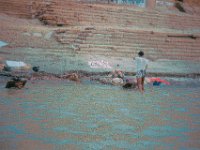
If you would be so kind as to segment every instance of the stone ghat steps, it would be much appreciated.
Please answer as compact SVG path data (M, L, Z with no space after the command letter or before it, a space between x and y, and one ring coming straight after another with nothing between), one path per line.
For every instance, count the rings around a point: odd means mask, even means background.
M148 31L143 30L125 29L120 29L115 27L111 28L103 28L87 27L83 27L85 28L71 29L64 29L56 30L57 36L64 37L68 38L66 37L81 38L87 38L94 37L107 39L110 38L122 39L127 38L134 38L134 36L141 37L145 36L148 40L153 40L157 38L158 41L158 39L162 40L165 38L164 40L173 39L172 41L178 42L179 40L184 41L184 40L193 42L194 41L191 36L198 38L200 35L199 33L191 34L187 34L171 32L166 32Z
M171 45L162 45L156 44L158 45L149 44L143 43L145 44L134 44L130 45L126 44L122 45L104 45L102 44L102 45L92 44L87 44L90 46L86 46L86 44L81 44L80 43L79 48L82 50L86 48L102 46L103 45L104 47L106 49L111 49L113 50L118 49L122 51L125 49L135 49L137 50L141 48L153 48L155 50L166 51L171 52L188 53L188 54L191 53L195 53L199 55L200 53L199 47L195 47L191 48L188 46L189 47L183 46L178 47Z
M21 48L25 47L38 48L56 48L54 49L61 47L62 47L64 46L54 40L46 40L42 38L38 37L30 37L24 36L22 37L21 35L17 35L13 33L13 37L12 38L8 37L5 37L0 35L0 38L3 39L3 40L8 42L10 44L6 47L13 48Z
M90 37L84 36L86 37L82 36L77 37L73 40L75 43L84 44L96 44L113 45L111 44L118 45L127 45L127 44L131 46L133 44L151 44L157 46L161 44L169 45L171 44L176 47L181 47L184 45L182 44L183 42L185 47L190 46L188 47L194 46L192 47L199 46L200 46L200 44L196 41L200 41L198 39L194 40L196 39L173 38L162 36L164 37L155 37L157 36L151 37L146 37L149 36L144 34L143 36L132 35L132 37L127 37L127 36L116 38L118 37L95 36L97 35L89 36ZM62 43L68 43L70 39L69 38L69 37L65 39L65 37L61 37L62 39Z
M91 49L97 47L98 47L104 50L113 51L113 52L116 51L126 52L134 50L147 49L153 49L155 51L159 51L164 53L166 52L173 53L173 52L189 54L193 55L194 53L194 56L199 55L200 55L200 52L199 47L189 49L185 49L177 48L172 46L170 47L166 46L162 46L154 47L150 45L141 45L137 44L133 45L129 46L131 45L127 45L121 46L123 45L118 46L114 45L99 45L91 44L85 45L87 44L81 44L83 45L79 45L80 50L82 51L87 49Z
M74 45L76 50L81 53L87 53L112 54L112 52L115 56L115 52L119 56L124 56L129 57L136 54L138 50L142 50L148 53L151 53L150 57L153 59L163 58L170 59L184 59L195 60L200 58L200 39L197 34L196 39L189 37L192 35L180 34L178 38L176 34L162 33L158 33L146 31L130 31L113 29L111 30L101 30L88 30L90 31L84 30L67 30L60 34L57 34L56 37L60 43L69 47L69 45ZM170 35L176 37L167 37Z
M200 54L199 50L195 49L197 50L190 50L190 51L178 49L158 48L154 48L146 46L137 46L133 47L125 46L105 46L95 45L91 45L88 47L80 46L80 51L86 51L90 50L91 52L93 49L94 53L96 50L99 51L105 51L112 52L116 53L114 52L129 53L133 53L133 54L138 51L142 49L145 51L147 51L164 55L167 54L172 54L172 55L176 53L181 55L182 54L190 56L195 57L198 55L200 58Z
M144 10L142 11L134 8L132 9L124 9L124 7L118 8L112 7L108 7L104 5L106 7L99 7L98 5L86 4L70 3L66 2L59 2L49 7L44 15L40 16L41 20L44 20L50 24L75 25L86 25L84 24L93 25L115 25L127 27L134 26L149 26L153 27L183 29L199 28L200 24L200 17L196 16L186 15L180 15L164 14L160 12L153 10Z
M123 57L132 58L136 56L137 56L137 51L132 48L133 49L126 50L125 48L118 51L116 49L115 51L111 50L105 49L105 47L101 48L102 47L94 47L96 46L88 48L80 51L75 51L68 49L65 48L61 49L52 49L46 48L48 49L43 49L43 48L39 50L35 49L22 52L23 51L15 51L10 53L10 55L14 56L15 58L20 57L26 56L30 56L31 58L44 57L43 59L47 60L51 58L56 60L65 57L65 55L69 55L69 53L88 54L86 55L91 54L108 56L117 57ZM140 48L141 51L142 49L145 53L145 55L148 59L152 60L161 59L169 59L188 60L193 60L200 61L200 59L199 57L195 57L195 54L193 54L189 55L184 53L180 55L180 53L176 53L176 52L171 53L167 51L165 53L149 48ZM5 56L9 55L7 53L3 54L2 49L0 53L3 57L5 54Z
M57 48L59 49L53 48L35 48L23 47L21 48L17 48L10 50L8 48L6 49L1 49L0 51L0 55L3 56L7 57L9 54L10 58L12 56L16 57L21 56L30 56L31 58L35 58L43 56L45 58L43 59L48 59L50 57L54 57L55 59L59 59L61 57L65 57L65 55L70 55L70 54L72 55L76 53L73 50L64 48L63 47Z
M0 35L0 38L4 40L2 41L6 41L10 44L9 45L5 47L12 48L21 48L25 47L38 48L51 48L49 49L53 48L56 49L61 47L62 48L67 46L64 46L54 40L44 40L43 38L33 37L26 37L28 36L21 37L21 34L20 36L16 36L14 33L13 36L14 34L13 38L5 38L5 37Z
M31 4L30 0L1 0L0 3L0 12L2 13L6 13L6 14L20 17L27 18L31 18L31 7L30 3Z
M118 51L116 49L115 51L111 50L105 49L105 47L97 47L93 46L95 47L85 48L87 49L79 51L75 51L66 48L54 49L48 49L50 48L44 49L44 48L37 50L38 49L34 49L26 51L13 51L8 55L11 55L15 57L15 58L20 57L29 56L32 58L44 57L43 58L43 59L48 60L54 59L57 60L65 57L65 55L69 55L69 53L73 54L91 54L108 56L117 57L123 57L132 58L136 56L137 56L137 51L132 48L133 49L126 50L125 48L122 52L122 49ZM185 60L189 60L200 61L200 57L195 57L195 54L193 54L189 55L184 53L180 55L180 53L176 53L176 52L171 53L167 51L165 53L158 51L155 50L151 48L140 48L141 51L142 49L145 53L145 55L148 59L152 60L161 59L172 59ZM0 53L3 57L5 55L5 58L8 54L8 51L6 50L4 54L4 51L2 49Z
M45 16L44 15L42 20L46 21L50 24L57 25L55 24L70 25L93 25L97 26L106 25L108 26L112 24L124 27L132 27L136 26L145 27L166 28L177 29L192 29L190 28L198 29L200 25L200 21L189 20L188 22L184 19L180 20L175 18L174 20L161 18L154 19L150 17L149 18L136 16L137 17L129 17L117 15L118 16L111 16L107 17L103 16L105 14L99 15L100 14L95 15L83 14L78 14L78 16L74 15L72 12L71 16L69 12L65 12L58 14L62 16L63 17L56 17L55 14L50 14L50 13Z
M150 43L140 42L142 43L136 43L132 41L132 43L109 43L107 44L103 42L101 44L99 40L99 43L91 43L93 42L87 43L76 43L74 44L79 45L80 49L82 47L86 48L91 46L92 45L98 46L105 45L107 47L117 46L120 47L133 47L131 48L140 47L150 47L156 49L172 51L175 50L181 52L187 52L191 51L194 52L198 52L200 51L199 49L199 45L194 46L187 44L187 45L182 43L182 45L180 44L181 45L177 45L162 43L164 44L155 41L152 43L148 42Z
M84 16L84 14L91 17L97 16L106 16L104 17L114 16L119 18L122 19L124 19L120 17L139 17L147 19L147 18L154 19L156 19L152 21L160 20L161 18L162 20L169 19L169 16L171 19L175 19L179 18L179 20L186 21L187 21L186 18L190 20L191 19L195 21L199 21L200 19L198 16L194 16L185 14L179 15L181 14L164 14L164 13L153 10L147 10L143 9L143 11L139 11L135 8L134 8L131 10L129 10L122 8L119 10L115 9L111 10L109 9L105 9L93 8L92 5L88 8L82 8L78 6L77 5L79 11L78 12L74 12L78 9L77 8L69 7L67 10L66 7L65 7L57 5L50 5L52 6L48 7L47 11L55 13L55 12L59 12L64 14L66 12L68 12L69 16L71 15L75 15L75 17L80 16Z
M176 29L199 29L200 25L200 17L198 16L189 15L182 13L174 14L164 13L157 10L151 10L143 9L131 6L115 5L98 4L80 3L68 0L68 1L59 0L53 1L49 1L39 0L35 1L27 0L9 0L5 1L1 0L0 3L0 12L6 13L12 15L29 18L33 16L38 16L43 22L48 23L54 25L92 25L99 26L106 25L111 26L132 27L136 26L141 27L167 28Z
M142 49L142 48L139 50L143 50L145 52L145 56L149 59L152 60L163 59L180 60L189 60L200 61L200 57L196 57L194 56L188 55L177 53L167 53L163 54L158 52L152 52L154 51L150 49L146 50L148 49ZM118 52L108 51L104 49L105 50L101 50L94 48L86 50L82 51L80 51L77 53L84 54L89 54L87 53L102 55L106 56L110 57L108 56L117 57L122 57L133 58L137 56L137 52L133 51L125 52Z
M192 49L200 46L200 41L197 35L197 39L193 39L190 37L188 37L192 35L182 35L176 34L183 37L168 37L169 35L173 36L174 35L164 33L162 34L158 33L144 32L138 32L132 33L115 31L103 31L103 30L99 32L97 31L77 31L69 31L65 33L60 35L56 35L57 39L63 44L68 44L72 43L81 44L89 44L104 45L129 46L149 44L156 47L161 47L167 45L167 47L183 48L184 45L184 49L189 48L187 49Z

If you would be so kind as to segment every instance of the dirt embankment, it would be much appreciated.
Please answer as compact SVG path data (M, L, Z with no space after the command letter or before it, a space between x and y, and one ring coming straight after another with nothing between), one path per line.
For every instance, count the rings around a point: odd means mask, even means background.
M0 76L12 77L16 77L16 76L30 79L35 80L39 79L40 80L64 79L68 79L73 81L77 81L82 78L89 77L96 77L94 76L100 77L107 76L112 72L107 71L103 72L90 72L82 70L74 70L66 72L64 74L60 74L48 73L43 71L35 73L32 73L32 75L26 72L21 73L9 72L0 71ZM186 78L200 78L200 73L189 73L191 74L185 73L165 73L153 72L149 72L147 76L152 77L169 77ZM123 73L127 76L134 76L135 74L135 72L125 72Z

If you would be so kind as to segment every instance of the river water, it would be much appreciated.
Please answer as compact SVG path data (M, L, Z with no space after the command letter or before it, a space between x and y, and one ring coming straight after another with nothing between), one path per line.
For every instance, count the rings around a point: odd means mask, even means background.
M19 90L15 89L5 89L6 78L1 78L0 83L0 150L82 150L117 150L121 149L134 150L141 150L145 149L150 150L167 150L171 149L192 150L200 149L200 91L200 81L179 81L169 86L162 85L158 86L146 85L146 90L144 96L137 91L131 90L125 90L118 86L104 85L90 82L86 80L79 84L73 82L60 80L41 80L29 81L24 89Z

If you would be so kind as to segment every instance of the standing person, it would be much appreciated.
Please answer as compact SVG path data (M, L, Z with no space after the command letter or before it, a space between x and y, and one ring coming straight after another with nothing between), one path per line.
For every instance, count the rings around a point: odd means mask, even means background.
M138 54L138 57L135 57L135 62L136 74L137 82L137 86L141 93L145 92L144 91L144 83L146 72L148 66L148 62L149 62L146 58L142 57L144 56L144 52L142 51L141 50Z

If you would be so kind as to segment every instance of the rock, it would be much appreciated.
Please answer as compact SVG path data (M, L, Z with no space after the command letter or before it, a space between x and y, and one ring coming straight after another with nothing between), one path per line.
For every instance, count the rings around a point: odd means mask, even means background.
M127 89L136 88L136 84L134 83L125 83L127 84L123 85L123 88Z
M39 66L35 66L33 68L32 66L32 70L35 72L38 72L39 70Z
M128 77L127 79L126 77L126 82L123 86L123 88L128 89L132 89L137 87L137 79L134 77Z
M72 74L68 77L69 80L76 81L80 81L80 80L77 74L74 73Z
M79 78L78 74L74 73L70 73L72 74L62 75L61 78L66 79L73 81L80 82L80 78Z
M95 28L93 27L86 27L85 30L95 30Z
M119 70L115 70L108 75L114 78L124 78L124 74L123 71Z
M186 12L183 6L183 4L179 2L175 2L175 7L181 12Z
M112 78L100 78L99 81L104 84L112 84Z
M115 85L122 85L123 84L123 80L120 78L113 78L112 80L112 84Z
M5 87L6 88L19 88L20 89L24 87L27 81L25 79L16 77L12 79L13 80L8 81Z

